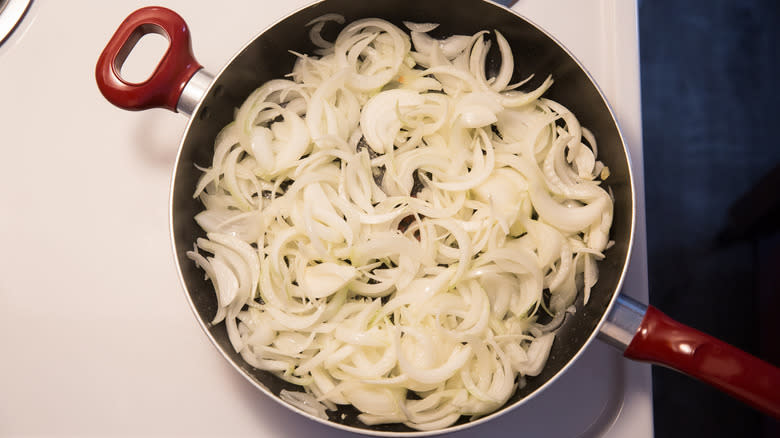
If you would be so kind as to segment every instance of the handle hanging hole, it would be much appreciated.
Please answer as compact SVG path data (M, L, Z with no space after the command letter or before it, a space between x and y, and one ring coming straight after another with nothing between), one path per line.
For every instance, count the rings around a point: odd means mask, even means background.
M145 82L150 79L153 73L170 47L170 42L162 29L156 26L150 25L154 28L152 32L146 33L140 29L136 31L122 48L116 59L116 67L122 79L131 84L140 84Z

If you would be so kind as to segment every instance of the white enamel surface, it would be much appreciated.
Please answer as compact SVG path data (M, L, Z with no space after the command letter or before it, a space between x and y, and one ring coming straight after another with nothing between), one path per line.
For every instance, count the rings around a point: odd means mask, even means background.
M31 0L4 0L0 2L0 43L9 35L21 19L29 5Z
M125 0L108 2L36 0L22 23L0 47L0 138L5 186L0 191L0 349L0 436L250 436L254 437L303 436L337 437L351 435L307 420L270 400L239 376L222 358L200 330L180 287L170 249L167 218L169 178L186 118L161 110L133 113L117 109L103 100L94 82L94 65L104 44L128 13L151 2ZM450 435L454 437L503 436L573 436L652 437L652 413L649 366L630 363L606 345L595 341L569 371L538 397L487 424ZM514 8L546 28L573 51L599 82L616 111L631 152L638 188L638 233L624 292L646 302L647 288L636 2L619 0L521 0ZM216 71L259 30L307 1L233 1L229 8L182 0L154 2L178 11L190 25L196 57L210 71Z

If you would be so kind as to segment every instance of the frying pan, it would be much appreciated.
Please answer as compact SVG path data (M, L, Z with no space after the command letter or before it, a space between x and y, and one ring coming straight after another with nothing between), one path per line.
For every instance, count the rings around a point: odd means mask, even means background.
M614 116L603 94L579 62L560 43L538 26L510 10L486 0L375 0L364 2L349 0L324 0L301 9L272 25L243 47L215 77L200 67L192 54L189 31L183 19L167 8L149 7L133 12L119 27L100 56L96 69L97 84L108 101L129 111L161 107L191 116L180 145L172 182L170 210L172 241L180 277L192 309L206 334L221 353L248 381L277 401L317 421L351 431L379 435L421 435L456 430L479 424L523 404L556 380L597 336L625 352L624 357L668 366L706 382L772 416L780 418L780 369L736 348L668 318L658 310L619 293L631 251L635 220L634 188L627 151ZM527 87L533 89L550 73L556 82L546 95L569 108L599 141L599 158L612 170L607 182L615 197L614 220L610 238L616 242L599 266L601 274L586 306L578 296L575 314L567 316L557 334L544 370L537 376L529 378L499 411L473 421L463 417L455 425L435 432L416 432L401 424L366 426L357 419L358 411L350 406L342 406L323 421L281 401L280 390L300 390L294 385L252 367L233 351L223 325L209 324L218 308L213 288L186 255L196 238L205 235L193 219L204 207L192 195L200 174L196 166L211 163L215 135L233 119L234 111L258 85L291 71L295 58L289 50L310 54L315 48L309 40L306 23L327 13L339 13L349 21L369 17L381 17L401 26L403 20L441 23L431 35L471 34L484 29L499 29L515 50L515 80L537 74ZM130 83L121 78L120 68L139 39L147 33L158 33L169 39L169 47L149 79L141 83ZM498 59L488 59L488 69L497 69Z

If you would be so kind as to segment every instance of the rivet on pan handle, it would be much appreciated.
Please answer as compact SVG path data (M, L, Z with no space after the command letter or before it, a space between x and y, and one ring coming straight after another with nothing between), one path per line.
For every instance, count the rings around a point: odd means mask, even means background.
M183 19L173 11L160 7L145 7L130 14L120 25L101 54L96 67L96 78L99 89L108 101L121 108L128 110L141 110L159 107L176 112L180 97L185 87L196 72L202 68L193 55L189 30ZM168 38L169 47L149 78L142 83L131 83L123 79L120 74L121 67L136 44L143 36L152 33L156 33Z

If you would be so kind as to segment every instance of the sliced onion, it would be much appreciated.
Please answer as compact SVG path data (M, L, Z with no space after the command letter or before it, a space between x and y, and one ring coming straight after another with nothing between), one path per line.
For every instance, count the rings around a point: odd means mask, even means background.
M408 21L403 21L404 26L406 26L410 31L415 32L427 33L437 28L440 25L436 23L416 23Z
M283 400L323 420L337 405L352 404L365 424L402 423L420 431L447 427L463 416L484 416L506 403L519 384L542 371L557 332L579 292L586 304L599 276L597 264L608 248L614 198L600 184L610 171L598 159L596 139L565 106L541 97L552 84L551 76L533 91L518 91L533 75L511 86L515 59L507 39L497 30L493 42L486 31L437 39L428 34L436 24L404 22L410 35L385 20L365 18L346 25L333 43L322 38L323 27L345 23L344 17L329 13L308 23L310 39L317 48L312 55L293 52L297 59L288 79L271 80L255 90L235 112L235 120L216 135L212 160L195 187L195 195L206 208L194 218L206 233L187 254L212 282L217 304L213 324L224 322L230 344L248 365L272 373L304 390L282 392ZM501 59L495 78L486 75L490 44L497 44ZM543 325L536 322L540 306L552 314L552 322Z

